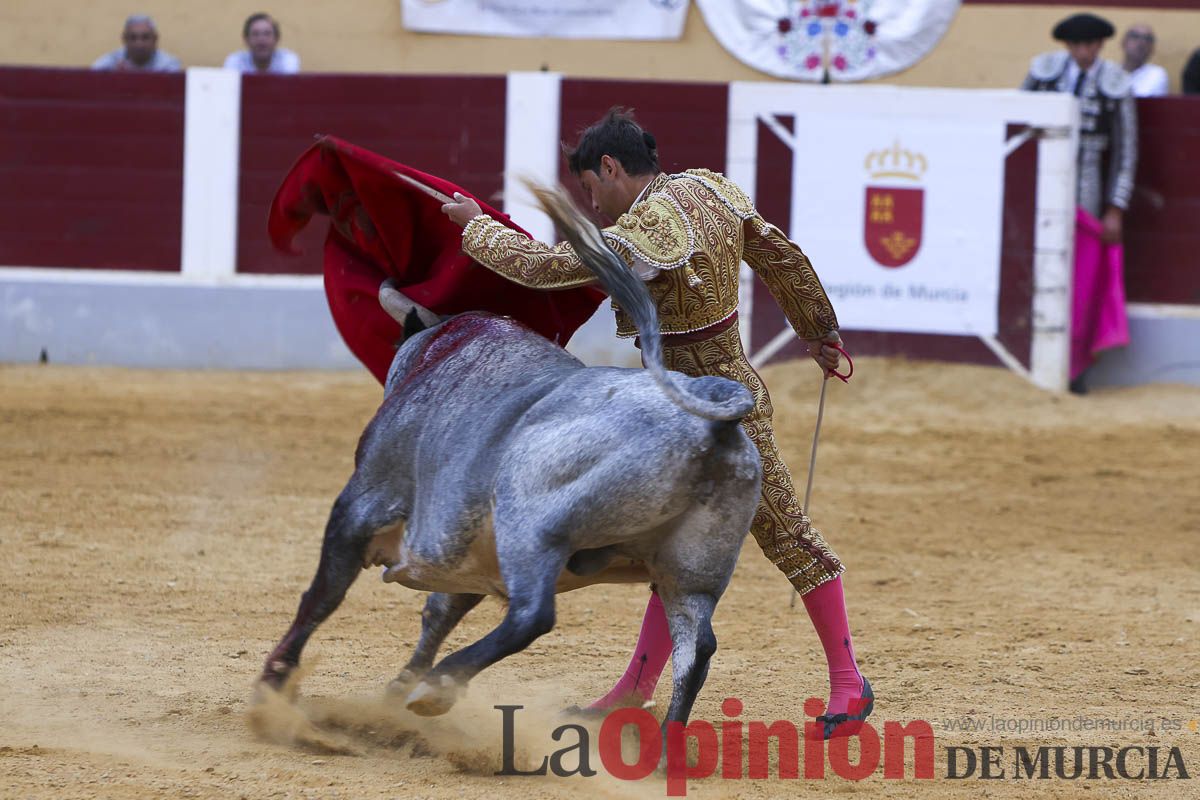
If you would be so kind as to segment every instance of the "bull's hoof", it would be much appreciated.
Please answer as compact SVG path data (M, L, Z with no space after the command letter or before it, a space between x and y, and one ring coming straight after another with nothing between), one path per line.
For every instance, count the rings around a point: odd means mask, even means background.
M435 685L428 680L422 680L408 696L406 704L406 708L415 714L422 716L437 716L447 713L454 705L462 688L454 679L447 675L442 675Z
M259 680L264 684L277 691L282 690L283 687L295 666L279 659L271 659L265 664Z
M418 673L409 669L404 669L393 679L386 685L386 694L390 697L407 697L413 690L422 678L425 673Z

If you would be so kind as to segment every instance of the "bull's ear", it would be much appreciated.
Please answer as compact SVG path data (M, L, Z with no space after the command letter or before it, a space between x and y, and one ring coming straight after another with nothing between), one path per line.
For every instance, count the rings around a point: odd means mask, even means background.
M428 327L421 321L418 311L414 308L409 310L404 320L403 327L403 335L405 340L414 335L424 330Z

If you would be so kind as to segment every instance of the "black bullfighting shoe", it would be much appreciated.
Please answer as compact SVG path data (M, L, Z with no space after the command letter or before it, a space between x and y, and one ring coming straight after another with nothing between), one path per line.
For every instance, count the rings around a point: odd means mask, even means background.
M869 682L864 675L862 679L863 687L859 703L865 703L858 714L841 713L832 715L821 715L816 717L816 721L823 724L824 739L838 738L855 735L861 730L861 723L873 712L874 694Z

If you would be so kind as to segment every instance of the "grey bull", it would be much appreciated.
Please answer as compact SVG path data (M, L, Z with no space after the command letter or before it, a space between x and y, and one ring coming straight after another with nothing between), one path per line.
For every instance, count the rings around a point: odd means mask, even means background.
M431 593L422 616L422 633L412 658L388 689L406 696L407 708L424 715L445 713L471 678L495 662L523 649L555 625L555 594L592 583L654 581L663 601L673 640L673 692L665 722L686 722L717 645L710 618L726 587L760 495L760 456L738 422L754 405L746 387L717 377L691 378L663 369L655 308L645 287L563 195L545 190L539 198L601 283L638 324L646 370L590 367L514 320L476 312L457 315L406 337L389 371L383 404L360 438L352 476L332 507L316 573L288 632L267 659L261 679L278 687L296 666L308 637L335 610L362 569L383 564L384 580ZM437 650L451 629L488 594L507 599L507 612L495 630L432 666ZM407 328L422 328L414 313L407 315Z

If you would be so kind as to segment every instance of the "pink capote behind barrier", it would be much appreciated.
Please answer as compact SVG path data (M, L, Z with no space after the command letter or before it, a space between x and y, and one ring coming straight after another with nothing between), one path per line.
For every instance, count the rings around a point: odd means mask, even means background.
M1071 334L1070 376L1074 380L1093 363L1097 354L1103 350L1128 345L1129 339L1124 283L1124 250L1121 244L1108 245L1102 241L1103 224L1083 208L1077 208L1073 302Z

